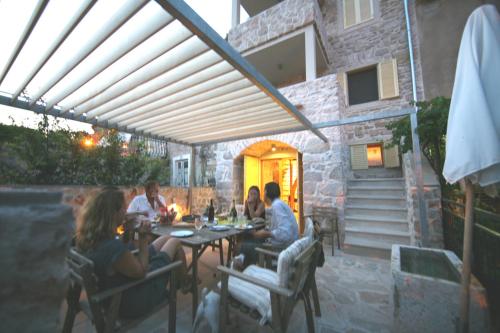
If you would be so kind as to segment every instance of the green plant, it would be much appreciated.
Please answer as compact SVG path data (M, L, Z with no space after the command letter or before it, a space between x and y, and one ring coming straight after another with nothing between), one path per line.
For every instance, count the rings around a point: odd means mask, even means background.
M445 145L447 125L450 103L450 99L445 97L437 97L429 101L416 102L416 106L419 108L417 115L418 124L417 131L419 135L422 154L428 159L435 172L439 175L441 184L445 183L442 175L445 153ZM402 153L412 149L412 142L410 121L409 117L405 117L390 123L385 127L391 130L393 135L392 144L401 144Z
M37 129L30 129L13 125L0 125L0 184L47 184L70 185L135 185L143 183L147 179L157 179L163 185L169 185L169 161L168 156L158 157L149 156L142 143L138 143L136 148L132 151L123 148L125 143L121 135L115 130L98 130L100 137L99 144L87 146L81 144L89 134L82 132L74 132L60 127L56 120L51 125L46 116L40 122Z

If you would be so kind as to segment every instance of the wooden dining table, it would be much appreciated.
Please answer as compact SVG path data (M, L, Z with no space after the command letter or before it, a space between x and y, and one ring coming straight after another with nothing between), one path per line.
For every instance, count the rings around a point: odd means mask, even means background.
M225 238L228 242L228 248L227 259L225 265L229 266L231 257L233 256L235 243L236 243L236 236L252 230L260 228L264 226L250 226L246 228L230 227L227 231L212 230L206 226L199 231L194 228L181 228L172 226L160 225L152 229L152 234L157 236L170 235L173 231L188 230L193 231L193 236L179 238L182 245L191 248L192 252L192 258L191 262L188 266L187 270L192 272L192 315L193 321L195 316L198 304L198 260L208 247L218 241L220 265L224 265L223 242Z

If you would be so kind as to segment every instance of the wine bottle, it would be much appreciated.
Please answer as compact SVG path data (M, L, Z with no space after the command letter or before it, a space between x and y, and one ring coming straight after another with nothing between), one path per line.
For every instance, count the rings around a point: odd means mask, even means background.
M237 218L237 211L235 205L235 201L233 198L231 210L230 211L230 215L232 222L235 222Z
M213 222L214 222L215 213L213 203L213 199L210 199L210 204L208 212L208 222L212 223Z

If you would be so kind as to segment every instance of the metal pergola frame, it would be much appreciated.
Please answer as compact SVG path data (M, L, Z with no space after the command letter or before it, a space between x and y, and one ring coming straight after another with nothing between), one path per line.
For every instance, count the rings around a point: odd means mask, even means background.
M163 130L161 125L154 123L153 132L146 126L136 128L125 121L121 121L122 125L107 120L109 116L99 121L97 114L71 109L74 107L62 107L57 104L85 84L89 82L92 77L86 73L76 86L60 91L46 102L42 99L45 94L54 87L73 70L86 59L102 44L106 41L149 2L146 1L140 4L121 8L121 12L117 14L120 19L115 25L110 25L76 57L73 58L51 78L32 96L24 96L23 92L30 83L97 2L94 0L81 7L79 15L73 18L69 25L58 35L47 51L43 54L34 67L22 81L21 85L9 96L0 94L0 104L54 116L83 122L106 128L116 129L121 131L190 146L194 146L205 142L202 134L198 142L192 142L198 138L191 134L189 142L176 138L170 137L167 130ZM179 0L155 0L173 19L178 21L195 36L225 61L230 64L260 91L269 97L274 103L302 125L301 130L309 130L325 142L329 141L312 123L251 65L223 39L183 1ZM0 75L0 83L6 77L47 6L49 1L45 0L38 3L31 16L27 26L22 33L22 37L11 56L5 69ZM131 47L123 53L117 53L108 63L104 63L102 68L98 69L96 75L108 68L118 59L130 52ZM276 128L287 130L293 122L276 115ZM157 32L173 20L169 20L165 24L136 41L136 46ZM227 139L234 140L239 139L233 134L238 132L236 127L234 131L228 131ZM216 130L217 127L205 126L204 129ZM176 134L190 134L177 129ZM206 134L208 139L219 136ZM243 132L253 132L251 126ZM153 124L148 120L141 120L146 124ZM129 91L120 91L120 96ZM135 117L129 114L125 119ZM210 101L210 93L205 100ZM221 91L227 90L227 84ZM257 133L258 137L266 133ZM201 53L194 53L195 58ZM99 104L107 103L108 99ZM115 107L108 112L116 110L116 105ZM248 89L249 94L254 90Z

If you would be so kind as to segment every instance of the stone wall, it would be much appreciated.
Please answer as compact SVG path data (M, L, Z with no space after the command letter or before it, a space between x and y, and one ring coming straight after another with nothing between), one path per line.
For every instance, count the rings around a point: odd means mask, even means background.
M429 234L429 247L438 248L444 248L443 237L442 215L441 198L441 189L437 177L426 158L422 156L422 165L424 180L424 198L426 206L427 219ZM419 210L419 205L417 193L416 178L412 152L408 152L403 155L402 160L406 191L406 198L408 213L408 223L412 245L417 245L421 244L421 236Z
M276 5L262 12L230 30L228 34L228 41L234 49L242 53L253 48L271 41L307 26L314 24L317 36L324 50L328 49L327 37L320 8L318 4L317 0L287 0L280 2Z
M216 163L213 145L204 145L195 147L195 181L194 186L209 186L215 177ZM174 186L174 158L185 155L188 155L190 160L192 150L190 146L180 144L170 143L168 145L168 150L172 165L171 166L171 170L170 185Z
M286 143L303 154L304 188L304 213L311 212L313 205L330 206L338 207L341 224L343 227L343 211L346 186L344 179L345 168L348 164L344 142L345 136L341 127L333 127L320 130L328 138L329 142L325 143L309 131L305 131L236 141L218 144L216 149L217 163L216 177L217 181L217 196L220 203L229 207L231 199L240 194L235 192L234 177L240 168L234 165L234 160L240 156L241 152L252 144L265 140L274 140ZM336 75L328 75L310 82L306 82L280 89L281 93L293 104L300 104L304 107L300 110L312 123L338 119L343 103L339 96L339 87Z
M370 102L352 106L347 106L340 116L344 118L372 114L388 110L394 110L409 106L409 102L413 100L407 36L403 2L399 0L386 0L382 1L374 0L374 18L360 24L344 29L342 1L325 0L322 6L323 20L327 33L330 53L329 57L333 61L328 70L332 73L344 72L363 67L374 65L384 60L393 58L397 59L398 80L400 96L396 98ZM392 133L384 127L395 118L342 126L348 139L346 144L369 143L388 140L392 138ZM417 92L422 91L418 49L415 47L415 52L417 79ZM416 35L416 28L412 33Z
M24 188L24 189L45 190L51 192L59 192L63 193L62 202L72 207L74 216L77 216L86 199L94 193L103 187L97 186L9 186L0 186L0 190L10 190ZM160 194L165 197L167 204L171 205L173 198L178 212L178 220L183 215L188 213L187 207L188 205L188 188L172 187L162 187L160 189ZM193 187L193 204L192 213L199 214L203 213L211 198L216 199L215 188L209 187ZM131 201L136 193L143 194L145 190L141 187L120 187L125 193L127 203ZM217 202L213 203L217 206Z
M73 233L74 222L70 206L61 204L61 194L42 191L5 191L0 191L0 260L3 269L0 275L0 332L57 332L60 328L60 311L65 295L68 278L68 271L65 264L65 260Z

